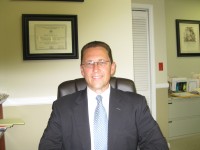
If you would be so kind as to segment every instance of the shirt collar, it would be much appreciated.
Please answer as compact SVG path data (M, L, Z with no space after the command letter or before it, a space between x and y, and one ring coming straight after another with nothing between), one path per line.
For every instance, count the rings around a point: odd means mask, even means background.
M89 95L96 98L97 95L101 95L104 99L107 98L109 98L110 92L110 83L109 86L103 93L99 94L98 94L93 91L87 86L87 90L88 94Z

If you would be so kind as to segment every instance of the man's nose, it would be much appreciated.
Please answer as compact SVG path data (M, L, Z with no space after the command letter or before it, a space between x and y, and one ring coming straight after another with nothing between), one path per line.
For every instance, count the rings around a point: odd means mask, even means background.
M94 62L93 67L94 70L96 70L100 67L99 66L98 62Z

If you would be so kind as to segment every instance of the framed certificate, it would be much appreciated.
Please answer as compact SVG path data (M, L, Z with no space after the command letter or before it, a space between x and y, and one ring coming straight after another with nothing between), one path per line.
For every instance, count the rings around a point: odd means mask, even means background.
M35 60L56 59L78 59L78 41L77 20L77 16L75 15L56 15L36 14L23 14L22 17L22 24L23 46L23 59L26 60Z

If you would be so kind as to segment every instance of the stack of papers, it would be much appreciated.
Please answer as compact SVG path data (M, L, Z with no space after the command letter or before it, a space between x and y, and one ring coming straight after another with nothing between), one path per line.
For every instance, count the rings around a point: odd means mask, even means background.
M186 98L189 97L194 97L198 96L198 95L187 92L179 92L175 93L171 93L171 96L180 97Z

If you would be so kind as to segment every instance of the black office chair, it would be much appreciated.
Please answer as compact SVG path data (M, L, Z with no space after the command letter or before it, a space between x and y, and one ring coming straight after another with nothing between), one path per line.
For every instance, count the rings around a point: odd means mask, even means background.
M79 79L70 80L62 82L58 87L57 98L70 94L74 93L74 92L82 90L86 88L86 82L84 78L77 78ZM110 81L110 85L114 88L119 89L123 91L136 92L136 88L134 82L132 80L124 78L115 77L111 77ZM139 150L139 149L140 148L136 149Z
M80 78L72 80L62 82L58 87L57 98L70 94L74 93L74 92L82 90L86 88L86 82L84 78ZM123 91L125 91L136 92L136 88L134 82L132 80L124 78L112 77L111 77L110 81L110 85L114 88L119 89Z

